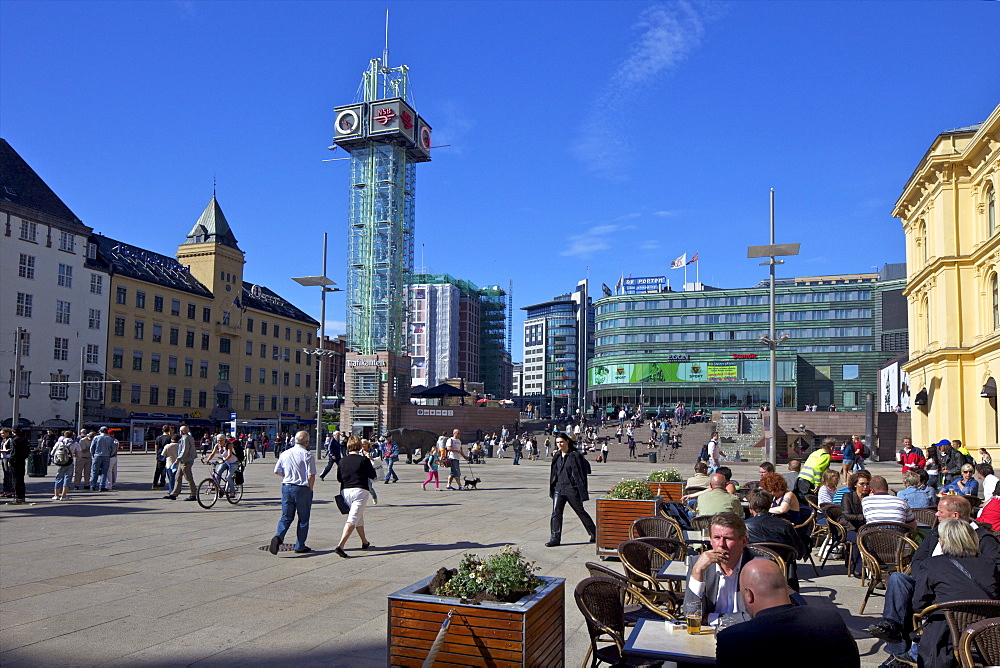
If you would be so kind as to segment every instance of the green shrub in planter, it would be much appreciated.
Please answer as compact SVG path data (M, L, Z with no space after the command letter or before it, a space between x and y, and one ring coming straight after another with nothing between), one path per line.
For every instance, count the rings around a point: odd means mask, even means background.
M458 568L444 584L435 589L436 595L453 596L479 603L485 600L515 602L527 593L532 591L545 583L533 573L541 569L532 562L528 562L522 555L519 549L507 544L500 552L489 555L484 559L472 554L464 554Z
M605 497L611 499L636 500L651 500L655 498L644 480L621 480Z
M681 474L674 468L651 472L648 478L649 481L654 482L682 482L683 480Z

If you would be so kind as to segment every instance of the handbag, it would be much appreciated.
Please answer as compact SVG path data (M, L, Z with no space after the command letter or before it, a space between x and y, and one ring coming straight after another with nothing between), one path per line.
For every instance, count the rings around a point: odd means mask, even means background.
M334 498L336 504L341 514L347 514L350 512L350 508L342 494L337 494Z

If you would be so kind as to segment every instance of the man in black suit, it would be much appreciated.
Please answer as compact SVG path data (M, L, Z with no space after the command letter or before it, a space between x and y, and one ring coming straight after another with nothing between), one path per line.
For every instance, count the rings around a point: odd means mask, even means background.
M806 549L800 537L789 521L769 512L774 498L765 490L757 489L751 492L748 497L749 509L752 515L746 522L749 543L756 543L766 542L786 545L794 549L796 558L800 558L806 555ZM796 560L792 559L787 562L788 571L787 578L788 586L795 591L799 591Z
M711 549L702 552L691 568L688 576L684 599L685 607L694 602L701 600L703 620L713 624L721 615L735 615L749 620L749 613L739 593L739 571L754 558L754 554L747 550L747 528L741 516L731 512L721 512L712 517L710 531Z
M766 656L767 663L778 666L808 665L812 668L860 668L860 658L857 644L836 609L828 606L796 606L790 601L785 580L778 565L769 560L757 559L744 566L740 574L740 596L753 619L726 628L717 634L717 668L743 667Z

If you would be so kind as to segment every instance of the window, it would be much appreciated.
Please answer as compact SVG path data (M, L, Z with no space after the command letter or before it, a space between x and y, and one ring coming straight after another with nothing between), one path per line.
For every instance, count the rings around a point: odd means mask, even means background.
M251 406L251 395L249 394L244 394L244 398L243 405L244 410L250 410Z
M222 324L225 325L230 325L230 312L228 311L224 311L223 313Z
M184 365L184 376L189 377L193 376L193 360L186 357Z
M182 405L185 407L192 407L192 390L189 388L184 388L182 395Z
M68 232L60 232L59 249L63 251L74 252L75 246L75 235Z
M274 394L273 396L272 394L270 403L271 405L270 410L273 411L277 410L277 398Z
M291 339L291 328L286 326L285 331L285 339L290 341Z
M144 309L145 307L146 295L144 291L136 291L135 298L135 307Z
M301 386L301 373L297 372L295 374L295 386Z
M266 381L266 369L261 368L263 369L259 369L259 383L263 385Z
M187 318L193 320L195 319L196 315L196 305L189 303L187 306Z
M120 384L112 384L110 390L110 401L113 403L121 403L121 399L122 389Z
M194 348L194 340L195 332L190 330L186 331L185 347L190 348Z
M97 330L101 329L101 311L98 309L89 309L88 322L88 328Z
M57 284L61 287L72 288L72 266L60 263L58 270L58 275Z
M273 385L277 385L278 383L278 373L276 370L272 370L271 373L271 384Z
M134 338L140 340L144 339L144 321L136 320L134 324Z
M227 354L231 353L231 339L224 337L220 337L220 353Z
M162 325L154 323L152 327L152 336L151 338L153 342L157 343L161 342L162 338Z
M283 375L283 385L287 387L288 386L289 386L290 377L290 373L288 372L283 372L282 377Z
M60 373L50 373L50 380L52 384L49 385L49 399L55 399L64 400L68 399L68 387L69 375Z
M171 315L176 316L180 316L180 300L176 299L171 299Z
M149 405L158 405L158 401L159 389L157 386L151 386L149 390Z
M261 342L260 347L260 357L262 358L266 358L267 356L267 344Z
M203 360L200 363L200 367L199 378L208 378L208 368L209 366L207 361Z
M97 244L92 242L88 242L86 246L86 257L89 259L97 259Z
M116 289L116 303L122 305L126 304L127 292L126 287L118 286Z
M996 231L996 194L994 188L990 187L987 197L987 210L988 232L991 237Z
M103 277L99 274L92 273L90 283L90 293L92 294L101 295L103 290Z
M827 380L831 378L831 367L828 365L818 365L814 367L814 378L817 380Z
M261 323L261 330L260 330L263 336L266 336L268 331L267 322L262 320Z
M253 353L253 342L251 341L247 341L246 344L246 355L252 355Z
M272 358L274 359L278 359L280 355L278 346L272 346Z
M209 350L210 344L210 338L208 334L203 333L201 339L201 350Z
M283 397L282 398L282 410L287 411L289 410L289 397L285 396Z
M132 404L139 404L141 399L141 385L137 384L131 384L131 395L130 400Z
M220 362L218 369L218 379L221 381L229 381L229 374L230 366L227 364L221 364Z
M143 351L133 351L133 355L132 370L141 371L143 366Z
M162 312L164 307L164 300L162 296L158 295L154 295L154 305L153 307L155 312Z
M249 333L253 333L254 329L254 322L253 318L247 318L246 322L247 332Z
M301 344L302 340L302 332L299 328L299 330L296 330L296 342Z
M168 375L177 375L178 358L175 356L169 356L168 361Z
M19 292L17 294L16 311L16 315L28 318L32 317L32 309L33 295Z
M169 345L178 345L179 337L179 329L171 326L169 337Z
M203 311L202 318L203 322L207 323L211 322L211 311L210 307L203 307Z
M85 372L84 376L85 380L85 400L92 401L101 401L103 393L100 381L102 377L100 373L90 372Z
M150 361L150 373L159 373L160 369L160 355L157 353L152 353Z
M86 348L85 361L88 364L99 364L99 345L95 344L87 344Z
M176 388L171 387L167 389L166 401L166 405L171 406L176 406Z
M305 387L309 388L310 386L311 388L311 374L306 374L305 377Z
M216 393L216 404L218 408L228 409L230 406L230 395L227 393Z
M843 400L841 406L846 409L851 408L857 408L859 405L859 401L860 391L845 391L843 394Z
M842 365L843 380L855 380L859 378L859 365L855 364L850 365Z
M68 302L57 300L56 305L56 324L70 324L70 310L71 304Z
M112 367L120 369L123 368L123 349L119 348L115 348L113 351L112 363Z
M37 238L37 224L22 219L20 229L20 239L25 241L36 242Z
M258 410L261 411L265 410L265 395L258 395Z
M301 357L302 351L300 350L296 350L295 353L295 363L297 364L301 364Z
M999 285L998 284L998 274L993 274L991 281L992 307L992 312L993 330L1000 328L1000 292L998 292Z
M203 390L199 391L198 402L198 407L203 408L207 407L207 392Z
M300 408L300 398L295 396L294 401L294 410L299 412Z
M276 322L274 325L273 323L273 336L276 338L280 337L279 336L279 330L280 330L279 326Z
M124 336L125 324L125 317L115 317L114 334L117 336Z
M244 382L247 383L251 383L252 381L252 368L250 367L245 367Z
M19 277L30 279L34 279L35 275L35 256L24 254L20 254L19 266L18 273ZM61 267L65 265L60 265Z
M54 337L54 354L53 359L63 361L68 360L68 356L69 342L68 338Z

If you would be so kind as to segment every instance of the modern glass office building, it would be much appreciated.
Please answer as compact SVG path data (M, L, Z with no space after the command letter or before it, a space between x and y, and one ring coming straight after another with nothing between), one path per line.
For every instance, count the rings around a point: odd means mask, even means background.
M587 395L592 407L610 409L622 404L654 407L684 401L691 409L757 407L768 401L769 351L759 338L768 334L768 280L751 288L653 292L607 296L596 302L595 352L587 367ZM887 265L878 273L779 279L776 283L777 337L789 337L777 348L777 408L802 409L807 404L819 405L818 410L863 410L867 392L877 392L878 370L882 363L907 349L906 303L901 291L905 286L905 264Z

